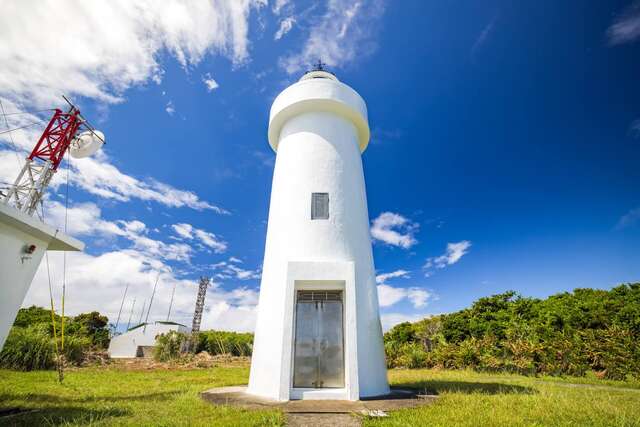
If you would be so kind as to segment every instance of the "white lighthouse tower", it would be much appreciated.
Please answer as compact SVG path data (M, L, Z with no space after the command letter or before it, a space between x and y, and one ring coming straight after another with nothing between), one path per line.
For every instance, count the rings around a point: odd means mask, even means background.
M332 74L323 70L320 64L315 70L307 73L296 83L285 89L275 100L271 108L268 135L270 145L277 153L273 180L255 339L248 393L282 401L293 399L341 399L350 400L388 394L388 385L370 236L365 186L361 157L368 144L370 133L365 102L352 88L342 83Z

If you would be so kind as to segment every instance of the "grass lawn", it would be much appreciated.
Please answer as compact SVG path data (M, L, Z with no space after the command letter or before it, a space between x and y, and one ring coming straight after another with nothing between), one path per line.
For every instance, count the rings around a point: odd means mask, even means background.
M0 410L13 407L39 409L34 412L0 419L0 425L77 425L196 426L200 425L217 426L276 426L284 424L284 418L279 411L263 411L259 412L245 411L229 407L216 407L201 400L198 393L209 388L247 383L249 368L234 367L185 370L123 370L116 368L86 368L66 373L65 380L61 386L57 381L57 374L53 371L21 372L0 370Z
M469 371L413 370L393 370L388 374L392 385L418 388L440 396L435 404L415 409L392 412L388 418L364 420L366 426L561 426L640 426L640 384L599 380L595 378L534 378L515 375L478 373Z
M216 407L200 400L198 393L212 387L247 383L248 367L237 367L182 370L126 370L112 368L86 368L67 373L64 385L57 384L55 372L19 372L0 370L0 409L19 408L37 410L0 419L0 425L218 425L239 426L284 424L285 417L277 411L245 411L227 407ZM392 412L389 417L363 419L365 426L475 426L566 426L640 426L640 383L604 382L594 378L531 378L513 375L484 374L466 371L392 370L389 374L391 384L425 390L441 396L435 404L416 409Z

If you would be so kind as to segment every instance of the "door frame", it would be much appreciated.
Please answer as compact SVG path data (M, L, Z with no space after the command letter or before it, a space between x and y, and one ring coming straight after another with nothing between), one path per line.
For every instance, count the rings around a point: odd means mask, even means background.
M353 262L289 262L287 270L285 317L283 335L283 355L290 355L284 359L281 374L280 400L297 399L335 399L358 400L359 396L357 361L357 339L356 328L357 324L355 303L356 299L355 290L355 270ZM341 290L343 294L343 314L344 388L294 388L293 383L295 326L296 294L298 290Z

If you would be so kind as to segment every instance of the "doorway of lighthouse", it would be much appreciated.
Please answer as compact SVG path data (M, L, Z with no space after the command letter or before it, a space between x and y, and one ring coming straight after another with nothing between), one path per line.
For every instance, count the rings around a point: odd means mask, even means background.
M301 290L296 293L296 307L293 388L344 388L344 341L343 318L343 292L334 290L322 291Z

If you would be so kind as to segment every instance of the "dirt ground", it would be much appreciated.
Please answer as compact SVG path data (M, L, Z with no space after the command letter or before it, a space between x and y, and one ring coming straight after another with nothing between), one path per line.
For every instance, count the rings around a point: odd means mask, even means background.
M228 355L211 355L206 352L201 352L195 355L189 355L178 360L167 362L159 362L151 358L139 358L111 359L105 354L97 353L90 355L82 367L67 367L66 369L71 371L81 369L88 366L94 367L115 368L121 370L130 370L134 371L147 370L190 370L200 368L206 369L216 367L250 367L250 357L239 357Z

